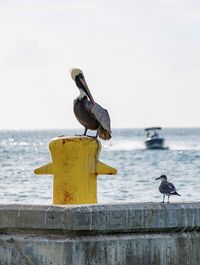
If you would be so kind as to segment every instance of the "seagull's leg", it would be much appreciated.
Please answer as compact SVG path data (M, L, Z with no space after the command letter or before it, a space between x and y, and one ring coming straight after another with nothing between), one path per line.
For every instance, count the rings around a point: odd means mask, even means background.
M161 203L164 203L165 195L163 193L163 202Z
M168 197L168 204L169 202L169 195Z

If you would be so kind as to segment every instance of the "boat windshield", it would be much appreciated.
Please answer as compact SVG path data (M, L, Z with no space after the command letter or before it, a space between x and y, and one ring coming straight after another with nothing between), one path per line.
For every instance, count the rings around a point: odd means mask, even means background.
M158 130L160 130L160 128L153 128L155 129L151 128L147 128L146 130L145 128L146 133L146 137L149 138L154 138L159 137Z

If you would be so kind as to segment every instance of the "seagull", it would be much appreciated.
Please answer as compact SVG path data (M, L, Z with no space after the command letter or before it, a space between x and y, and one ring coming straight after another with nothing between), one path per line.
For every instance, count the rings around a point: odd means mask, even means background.
M77 119L84 127L85 128L84 135L86 135L88 129L97 131L96 135L96 139L98 135L102 140L109 140L111 137L110 118L107 110L103 108L98 104L95 102L86 82L82 70L81 70L77 68L73 68L71 71L71 76L72 78L75 82L80 92L80 94L74 101L74 113Z
M159 188L160 193L164 194L163 195L163 202L164 204L165 195L168 196L168 204L169 202L169 197L172 195L176 195L180 196L182 195L178 194L174 185L174 184L171 183L167 181L167 177L166 175L162 175L159 177L155 179L158 180L160 179L161 181Z

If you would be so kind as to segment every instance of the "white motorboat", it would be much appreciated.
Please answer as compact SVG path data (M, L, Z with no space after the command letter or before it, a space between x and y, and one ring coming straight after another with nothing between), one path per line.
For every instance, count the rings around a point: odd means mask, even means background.
M146 135L145 145L147 149L166 149L168 148L164 147L165 139L161 137L160 137L158 132L163 128L159 127L150 127L145 129Z

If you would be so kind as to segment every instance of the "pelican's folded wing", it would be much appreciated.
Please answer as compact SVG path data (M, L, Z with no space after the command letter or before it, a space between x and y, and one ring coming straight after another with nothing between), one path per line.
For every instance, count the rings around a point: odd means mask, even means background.
M110 133L111 133L110 122L110 118L107 110L101 107L99 104L95 103L96 104L92 107L91 111L99 122L103 128L109 132Z

